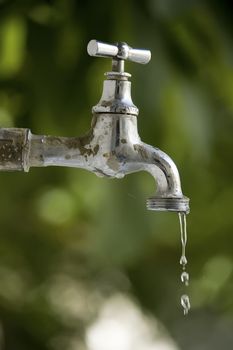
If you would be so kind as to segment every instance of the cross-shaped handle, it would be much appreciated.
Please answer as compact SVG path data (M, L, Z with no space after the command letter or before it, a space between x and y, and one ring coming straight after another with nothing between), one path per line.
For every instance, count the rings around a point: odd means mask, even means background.
M118 67L121 72L123 67L123 62L122 61L126 60L142 64L147 64L151 58L151 54L150 50L140 49L134 49L129 46L124 42L120 42L113 45L105 43L95 40L91 40L88 44L87 51L90 56L99 57L105 57L113 59L113 67ZM118 64L116 66L116 61L121 61L122 63L122 65Z

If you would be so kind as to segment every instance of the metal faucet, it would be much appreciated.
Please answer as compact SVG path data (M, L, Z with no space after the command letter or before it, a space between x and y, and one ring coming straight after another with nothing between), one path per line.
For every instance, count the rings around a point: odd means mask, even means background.
M61 137L33 135L29 129L21 128L0 128L0 171L14 171L19 170L28 172L31 167L62 166L82 168L92 172L101 177L122 178L128 174L140 171L147 171L153 176L157 184L155 194L147 199L147 209L161 211L189 212L189 199L182 194L179 174L176 165L169 156L157 148L143 143L138 135L137 122L138 109L133 103L131 97L131 89L130 74L124 71L124 60L145 64L150 61L151 55L149 50L134 49L122 42L111 45L91 39L87 47L88 55L98 57L107 57L112 59L112 71L105 73L106 78L104 82L102 96L99 102L92 110L93 116L90 130L86 135L79 137Z

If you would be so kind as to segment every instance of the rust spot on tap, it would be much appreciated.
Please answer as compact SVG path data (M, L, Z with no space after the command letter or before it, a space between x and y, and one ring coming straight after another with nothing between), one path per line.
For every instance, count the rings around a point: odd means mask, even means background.
M143 159L148 159L148 155L146 150L142 145L138 144L134 144L133 146L135 151L139 153Z
M99 149L99 145L98 144L94 147L93 151L93 155L96 155L98 153Z

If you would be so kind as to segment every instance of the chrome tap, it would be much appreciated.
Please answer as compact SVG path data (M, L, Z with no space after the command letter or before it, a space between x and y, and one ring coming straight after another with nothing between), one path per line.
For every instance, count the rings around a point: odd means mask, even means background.
M63 166L81 168L88 170L101 177L121 178L128 174L144 170L150 173L154 178L157 184L155 194L147 199L147 209L151 210L183 212L189 213L189 199L182 194L179 174L176 166L170 157L159 149L142 142L138 134L137 123L138 108L133 103L131 97L131 89L130 74L124 71L124 60L145 64L150 61L151 55L149 50L133 49L125 43L118 43L114 45L105 44L92 39L88 45L87 50L89 55L97 57L106 57L112 59L112 71L105 73L106 78L104 82L102 96L98 104L92 108L93 117L90 131L86 135L79 137L58 137L33 135L29 129L17 128L0 128L0 171L13 171L17 170L28 171L30 167Z

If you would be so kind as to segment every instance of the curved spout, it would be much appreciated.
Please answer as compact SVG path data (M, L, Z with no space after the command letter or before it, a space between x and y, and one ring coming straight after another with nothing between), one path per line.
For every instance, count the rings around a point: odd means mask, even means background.
M156 181L157 185L155 196L160 197L175 197L179 198L183 196L181 188L180 179L177 167L171 158L164 152L157 148L144 143L140 143L142 144L134 145L134 149L139 153L140 162L142 162L144 169L152 175Z
M164 210L189 213L189 199L183 195L181 187L179 172L173 160L165 153L159 149L141 142L133 145L135 153L134 157L134 161L129 167L128 172L134 172L144 170L150 173L154 178L157 185L155 194L147 199L147 210L155 210L162 211Z

